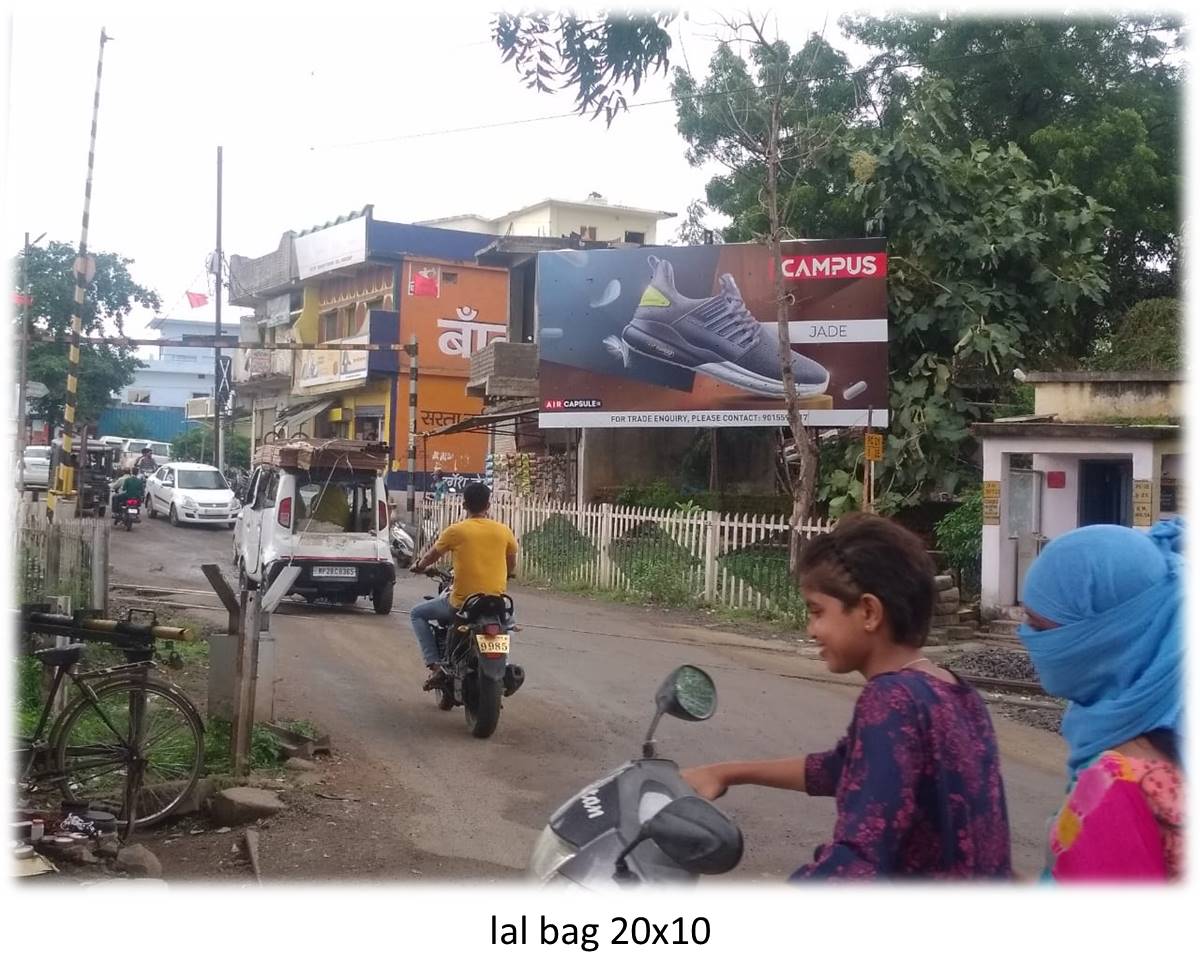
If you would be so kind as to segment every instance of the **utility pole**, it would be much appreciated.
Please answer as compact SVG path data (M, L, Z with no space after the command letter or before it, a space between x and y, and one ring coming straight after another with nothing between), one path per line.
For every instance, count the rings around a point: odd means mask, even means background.
M32 299L28 286L28 256L30 248L45 238L45 232L32 242L27 231L22 255L20 292L22 299L22 314L20 331L18 339L18 397L16 451L18 459L22 456L26 443L26 424L27 420L26 397L28 345Z
M87 286L94 272L90 262L87 247L101 83L104 45L110 39L102 28L100 42L89 149L87 174L79 251L74 267L75 284L74 293L74 310L71 323L72 331L69 353L62 445L57 472L52 478L53 484L47 496L48 516L53 520L59 498L69 498L75 494L75 469L72 462L73 440L75 429L80 344Z
M415 481L417 420L418 376L418 348L417 337L413 335L408 349L409 359L409 393L408 418L409 424L407 458L407 515L410 524L416 524L417 520L416 512Z
M214 393L213 404L214 438L213 457L215 466L223 472L224 448L221 430L221 382L222 364L220 343L222 334L222 283L223 267L222 244L222 175L223 147L217 146L217 198L215 275L216 281L215 319L216 323L215 334L217 345L214 349Z

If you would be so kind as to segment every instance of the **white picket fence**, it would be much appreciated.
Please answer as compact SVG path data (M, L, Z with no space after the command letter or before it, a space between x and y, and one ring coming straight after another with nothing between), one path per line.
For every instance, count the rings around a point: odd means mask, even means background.
M579 506L497 494L493 499L490 516L510 526L521 545L517 572L523 579L594 589L690 599L737 609L795 611L802 599L787 573L788 517L613 506L608 504ZM454 495L425 503L420 526L422 550L432 543L445 526L463 517L461 498ZM833 521L816 521L801 526L799 534L806 539L831 530Z
M44 501L34 502L23 500L17 502L12 530L12 553L14 557L14 581L18 602L35 603L47 601L50 596L70 596L75 608L106 609L107 603L110 520L101 518L78 519L62 513L52 524L48 518Z

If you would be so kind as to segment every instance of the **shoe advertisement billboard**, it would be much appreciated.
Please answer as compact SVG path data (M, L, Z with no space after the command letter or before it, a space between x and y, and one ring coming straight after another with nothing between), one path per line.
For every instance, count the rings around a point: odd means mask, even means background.
M787 426L777 324L774 263L766 245L736 244L539 252L536 297L540 411L539 423L542 428ZM785 241L783 275L788 296L790 358L805 425L821 428L854 427L887 425L888 383L887 257L885 239Z

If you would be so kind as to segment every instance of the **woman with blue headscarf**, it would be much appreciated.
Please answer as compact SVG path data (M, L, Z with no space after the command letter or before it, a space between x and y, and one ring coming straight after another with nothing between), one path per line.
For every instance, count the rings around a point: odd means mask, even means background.
M1030 568L1022 596L1028 622L1019 630L1044 690L1069 702L1061 730L1068 744L1069 796L1050 827L1047 875L1055 880L1168 880L1180 877L1183 850L1181 773L1183 613L1182 523L1177 520L1160 522L1147 533L1108 524L1080 528L1051 541Z

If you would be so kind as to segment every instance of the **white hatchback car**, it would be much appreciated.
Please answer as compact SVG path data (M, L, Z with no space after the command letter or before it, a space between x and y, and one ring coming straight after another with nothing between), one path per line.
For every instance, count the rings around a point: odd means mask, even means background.
M159 468L146 482L146 510L148 517L167 516L173 526L183 523L210 524L223 524L232 529L241 507L222 474L212 465L186 462L173 462Z
M48 487L50 479L49 471L51 451L50 446L29 446L24 449L23 455L18 461L18 485L20 489L44 489Z

